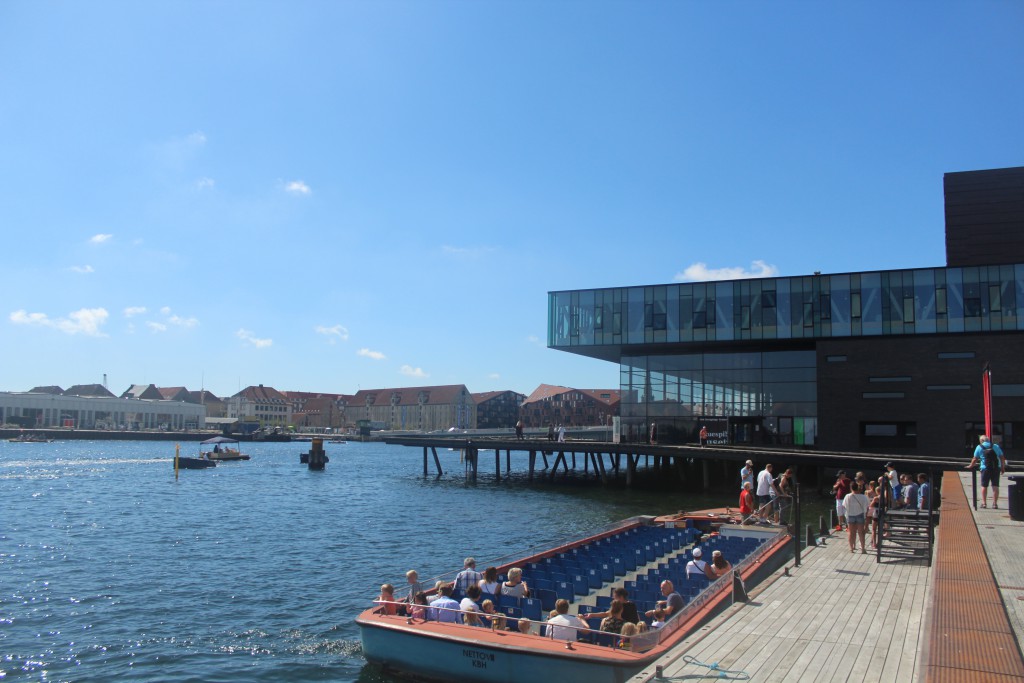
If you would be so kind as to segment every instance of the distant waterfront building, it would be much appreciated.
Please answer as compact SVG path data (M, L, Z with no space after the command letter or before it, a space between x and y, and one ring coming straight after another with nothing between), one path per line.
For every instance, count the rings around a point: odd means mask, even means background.
M128 398L154 400L167 400L153 384L144 385L138 384L133 384L121 394L121 398Z
M63 392L63 395L68 396L95 397L115 398L114 394L101 384L87 384L85 385L73 385Z
M189 392L188 402L205 406L207 418L225 418L228 410L223 400L207 390Z
M471 394L476 406L477 424L477 429L513 428L518 420L520 407L525 399L525 395L511 390L477 393Z
M522 403L521 414L526 428L546 427L550 425L583 426L606 426L611 424L611 419L618 414L620 399L619 389L578 389L554 385L542 384Z
M160 429L179 430L205 428L205 411L202 406L180 402L95 395L86 393L59 395L47 392L0 392L0 423L28 428L118 429ZM102 385L82 385L90 388L72 387L67 391L94 392Z
M348 407L347 418L350 425L365 422L382 424L385 429L434 431L452 428L473 429L477 426L475 402L464 384L454 385L361 390L354 395Z
M271 426L284 427L290 425L292 416L291 403L283 393L271 387L265 387L261 384L247 387L225 401L227 408L226 418L235 418L242 422L250 422L257 423L261 426Z
M157 389L163 399L164 400L181 401L186 402L190 401L190 392L184 387L158 387Z
M348 426L346 410L349 403L352 399L351 395L316 392L282 391L291 404L292 414L292 424L299 430L306 428L321 430L329 428L333 430L341 430Z
M1024 167L945 174L946 267L847 273L549 292L548 347L618 363L621 381L621 431L623 439L644 439L652 422L657 424L659 442L694 442L702 425L729 443L795 445L842 451L877 451L912 454L961 453L983 432L982 372L992 368L994 432L1011 449L1016 435L1024 434Z

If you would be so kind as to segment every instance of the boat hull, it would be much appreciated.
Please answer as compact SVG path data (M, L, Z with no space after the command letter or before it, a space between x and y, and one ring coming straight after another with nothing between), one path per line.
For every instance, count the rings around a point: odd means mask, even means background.
M200 458L182 457L178 457L178 469L204 469L211 468L216 466L216 462Z
M496 645L485 641L462 638L455 639L440 635L433 637L422 631L408 633L397 629L383 628L359 619L362 636L363 653L367 660L395 674L433 681L467 681L477 683L519 683L523 681L586 681L590 683L624 683L651 662L652 658L618 652L619 662L612 657L596 657L594 651L610 649L578 643L573 643L573 650L567 650L561 641L540 641L547 647L539 648L536 636L521 636L510 632L495 635L508 641L508 645ZM524 638L531 638L534 642L522 643Z

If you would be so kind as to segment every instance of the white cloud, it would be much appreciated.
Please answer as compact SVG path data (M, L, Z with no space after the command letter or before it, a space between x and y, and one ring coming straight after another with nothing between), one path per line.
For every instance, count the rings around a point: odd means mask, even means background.
M316 333L324 335L329 338L329 343L334 344L339 340L342 341L347 341L349 334L347 329L341 325L328 326L319 325L314 328Z
M675 275L674 282L709 281L758 278L776 277L779 273L776 266L767 264L764 260L756 260L751 263L751 270L746 270L742 267L709 268L706 263L698 262L687 267L681 272Z
M527 342L533 345L544 347L544 344L540 338L535 335L529 335L526 339Z
M255 348L260 349L270 347L273 343L272 339L266 338L256 338L251 331L242 328L236 332L236 336L246 342L252 344Z
M400 369L400 373L407 376L421 378L425 378L430 376L420 368L414 368L409 365L403 365Z
M215 187L215 181L211 178L206 177L202 177L195 182L195 187L200 190L209 189Z
M284 190L290 194L305 196L310 195L312 192L311 188L302 180L296 180L285 183Z
M382 360L386 358L385 354L381 352L377 351L373 351L368 348L362 348L357 351L358 355L370 358L374 360Z
M90 274L95 272L91 265L86 265L82 266L71 266L70 270L76 273L83 274Z
M471 258L478 258L495 251L493 247L482 246L480 247L459 247L448 245L444 245L441 250L446 254L458 257Z
M147 321L146 324L147 326L152 332L157 333L164 332L168 329L166 325L158 322L152 321Z
M489 379L496 380L501 378L499 377L501 377L499 373L491 373L487 375L488 380Z
M167 316L171 314L171 308L167 306L165 306L160 309L160 313L163 315Z
M112 239L113 238L113 234L100 233L95 235L90 238L90 243L95 244L102 244Z
M147 311L146 307L142 306L136 306L134 307L127 307L123 310L123 314L126 318L130 318L134 316L143 314Z
M168 320L168 322L179 327L192 328L198 325L199 321L196 317L183 318L177 315L172 315Z
M104 324L109 316L108 312L102 308L88 309L84 308L68 314L67 318L49 318L45 313L28 313L21 309L10 314L10 321L16 324L35 325L53 328L71 335L81 334L98 337L106 336L100 331L100 327Z
M205 145L207 139L204 133L200 131L195 131L197 132L192 133L186 137L186 141L189 145L193 146L198 147Z

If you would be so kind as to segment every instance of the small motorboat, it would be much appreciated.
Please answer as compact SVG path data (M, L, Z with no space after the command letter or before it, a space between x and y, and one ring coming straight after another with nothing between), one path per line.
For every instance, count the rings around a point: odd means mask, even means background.
M48 443L53 441L53 439L44 437L44 436L36 434L28 434L22 433L15 437L8 439L9 442L14 443Z
M218 436L201 442L200 447L200 459L205 459L209 461L228 461L249 460L250 456L240 452L237 440L222 436ZM214 447L210 450L204 451L203 446L212 446Z

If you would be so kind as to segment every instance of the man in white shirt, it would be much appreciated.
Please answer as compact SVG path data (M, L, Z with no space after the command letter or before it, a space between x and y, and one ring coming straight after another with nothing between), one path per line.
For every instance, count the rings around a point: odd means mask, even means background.
M563 599L556 600L555 610L558 614L554 617L550 618L547 623L548 634L552 639L570 641L577 641L579 634L579 629L585 629L589 628L587 624L577 616L568 614L569 604L567 600Z
M693 549L692 553L693 559L685 565L685 573L688 580L690 576L706 576L707 572L706 571L707 563L702 560L702 551L699 547Z
M770 504L772 500L772 490L774 486L772 471L773 466L770 463L765 465L765 469L758 474L757 481L757 488L756 492L759 506L758 514L763 523L767 523L767 518L773 509Z

